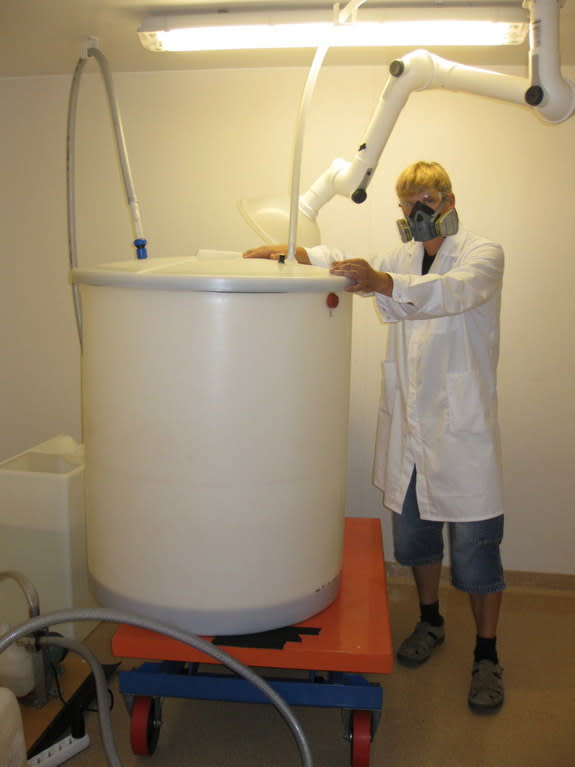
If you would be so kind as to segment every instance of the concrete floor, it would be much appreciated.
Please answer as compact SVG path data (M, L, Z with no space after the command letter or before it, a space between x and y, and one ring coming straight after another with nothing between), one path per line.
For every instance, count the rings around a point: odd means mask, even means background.
M446 619L446 641L428 663L418 669L407 669L396 664L392 675L367 677L381 684L384 691L383 713L371 750L370 767L573 767L575 763L575 591L509 588L505 594L499 634L500 660L505 669L506 701L499 713L479 716L470 711L466 702L471 666L474 633L467 597L444 584L441 593L441 606ZM130 751L128 717L114 677L110 683L116 700L112 714L117 748L124 767L147 765L155 767L295 767L301 763L295 743L279 714L268 705L166 699L163 708L163 726L154 756L136 757ZM340 710L299 708L295 711L309 741L316 767L346 767L351 764L349 743L345 739ZM389 584L391 619L395 646L412 627L417 615L414 588L400 579ZM92 745L68 762L73 767L105 767L97 715L89 712L85 717ZM114 626L98 627L88 641L102 662L110 661L109 640ZM122 669L135 665L123 659Z

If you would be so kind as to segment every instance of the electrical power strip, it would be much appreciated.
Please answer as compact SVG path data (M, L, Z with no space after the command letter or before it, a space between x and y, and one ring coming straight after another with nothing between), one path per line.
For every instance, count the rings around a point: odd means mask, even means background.
M89 736L86 734L79 738L67 737L50 747L41 752L27 761L27 767L56 767L74 756L89 746L90 742Z

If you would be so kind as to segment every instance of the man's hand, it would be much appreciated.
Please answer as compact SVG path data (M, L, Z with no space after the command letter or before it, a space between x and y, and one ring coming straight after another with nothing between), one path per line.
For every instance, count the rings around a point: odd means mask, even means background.
M288 245L266 245L256 248L248 250L243 253L243 258L255 258L273 260L278 260L282 256L287 257L288 249ZM298 246L296 249L295 256L298 263L303 264L310 264L308 254L304 247Z
M334 275L346 277L354 281L353 283L344 289L349 292L374 292L389 296L392 296L393 286L393 279L388 273L375 271L368 262L362 259L351 259L346 261L334 262L329 270Z

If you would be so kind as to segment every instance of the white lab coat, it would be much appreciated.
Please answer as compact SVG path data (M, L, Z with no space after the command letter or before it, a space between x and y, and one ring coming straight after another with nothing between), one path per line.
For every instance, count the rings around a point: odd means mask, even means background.
M375 269L391 273L394 283L392 298L376 294L376 303L382 319L390 324L387 353L383 363L383 382L375 449L374 482L384 493L384 504L400 514L414 464L417 468L417 495L422 519L441 521L471 521L491 518L503 514L500 442L497 415L496 372L499 347L499 316L504 257L500 245L461 230L445 239L427 275L421 276L423 243L411 242L372 262ZM346 257L339 251L319 246L309 250L311 263L325 266Z

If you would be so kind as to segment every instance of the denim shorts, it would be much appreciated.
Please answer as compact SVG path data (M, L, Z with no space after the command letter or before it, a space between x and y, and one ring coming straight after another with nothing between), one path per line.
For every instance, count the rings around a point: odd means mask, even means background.
M443 531L444 523L448 526L451 561L451 581L455 587L468 593L480 594L501 591L505 586L500 550L503 533L503 515L485 520L468 522L441 522L424 520L420 518L416 494L416 473L415 468L404 501L401 514L393 514L393 531L396 562L411 567L437 563L442 561L444 552Z

